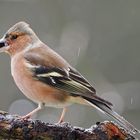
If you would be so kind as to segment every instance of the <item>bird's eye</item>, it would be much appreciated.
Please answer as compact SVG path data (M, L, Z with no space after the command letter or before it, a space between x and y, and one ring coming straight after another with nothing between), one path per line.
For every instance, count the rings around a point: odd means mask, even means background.
M13 40L17 39L18 35L12 35L11 38L11 40Z

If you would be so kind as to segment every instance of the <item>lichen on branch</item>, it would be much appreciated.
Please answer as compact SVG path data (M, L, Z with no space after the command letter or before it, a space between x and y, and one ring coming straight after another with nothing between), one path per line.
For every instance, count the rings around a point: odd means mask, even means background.
M68 123L56 124L45 123L39 120L24 120L19 117L20 116L14 115L10 115L6 112L0 111L0 139L5 140L3 139L9 140L7 139L14 140L62 140L135 140L135 138L112 122L110 122L106 121L101 123L97 123L90 128L86 129L74 126L72 126Z

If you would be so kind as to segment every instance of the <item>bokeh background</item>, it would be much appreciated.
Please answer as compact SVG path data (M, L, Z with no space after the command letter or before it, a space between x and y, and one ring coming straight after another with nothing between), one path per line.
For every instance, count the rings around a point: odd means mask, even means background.
M136 0L119 0L115 1L111 0L0 0L0 32L1 36L14 24L19 21L27 21L34 30L42 41L46 43L70 62L70 64L78 69L93 85L96 89L99 95L110 101L114 104L114 109L128 120L133 123L136 127L140 129L140 53L140 1ZM0 109L3 110L22 115L26 114L36 107L36 105L25 97L18 89L15 85L10 73L10 56L1 53L0 58ZM74 125L85 127L89 127L97 121L110 120L108 118L91 107L76 105L71 105L66 115L65 121L68 121ZM48 108L47 108L34 116L34 118L40 119L44 121L53 123L57 121L62 109Z

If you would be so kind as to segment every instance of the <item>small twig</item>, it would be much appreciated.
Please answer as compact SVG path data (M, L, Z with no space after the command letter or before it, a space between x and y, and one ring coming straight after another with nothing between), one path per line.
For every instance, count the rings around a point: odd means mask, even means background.
M86 129L78 127L74 127L69 124L70 123L55 124L45 123L38 120L32 121L34 120L23 120L19 118L21 117L14 115L9 115L8 113L1 111L0 112L0 139L5 140L9 140L7 139L14 140L62 140L135 140L135 138L129 134L112 122L108 122L96 123L97 124L88 129Z

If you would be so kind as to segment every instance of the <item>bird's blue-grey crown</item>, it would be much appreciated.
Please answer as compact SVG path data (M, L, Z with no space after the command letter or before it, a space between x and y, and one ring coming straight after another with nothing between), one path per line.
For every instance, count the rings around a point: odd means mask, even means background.
M17 33L22 33L26 35L30 35L30 36L35 42L36 40L37 42L38 38L34 32L30 27L29 24L23 21L22 21L20 22L19 22L14 25L7 31L5 35L7 34L14 33L14 32Z
M35 34L31 28L30 28L29 24L23 21L19 22L12 26L7 32L7 34L14 32L24 33L30 35L31 35Z

